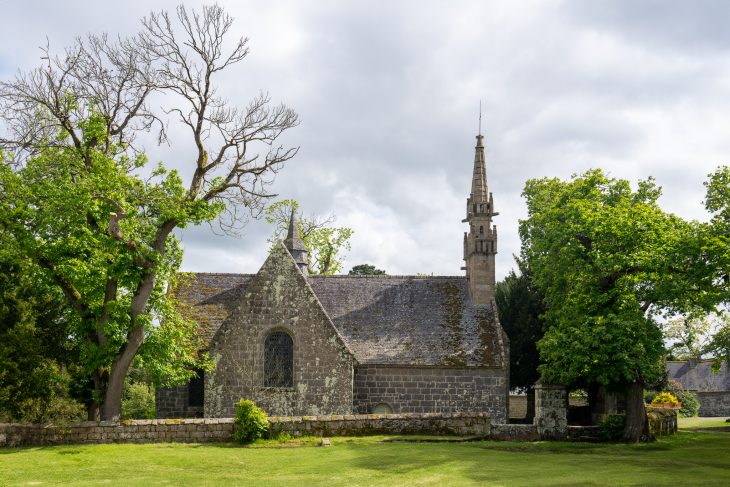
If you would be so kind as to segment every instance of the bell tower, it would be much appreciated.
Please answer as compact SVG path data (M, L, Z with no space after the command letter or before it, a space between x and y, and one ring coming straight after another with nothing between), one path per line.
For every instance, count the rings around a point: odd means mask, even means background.
M490 304L494 298L495 280L495 255L497 251L497 229L492 224L492 217L498 215L494 210L492 194L488 191L483 139L480 126L475 152L471 193L467 200L466 211L466 218L461 221L469 223L469 231L464 233L464 256L466 276L468 281L473 304Z

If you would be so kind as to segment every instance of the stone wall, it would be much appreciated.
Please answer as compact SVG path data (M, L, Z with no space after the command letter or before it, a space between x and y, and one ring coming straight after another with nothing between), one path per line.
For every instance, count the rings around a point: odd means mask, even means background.
M699 416L718 417L723 417L730 416L730 391L724 391L720 392L697 392L700 403Z
M486 412L498 423L507 423L506 384L506 370L496 368L434 368L378 366L356 366L354 377L354 412L359 413L371 413L374 407L383 404L389 405L393 413L466 412Z
M13 446L90 443L140 443L163 442L211 442L230 441L233 433L233 418L207 419L165 420L142 420L124 421L120 423L108 422L85 422L59 427L46 425L10 424L0 424L0 446Z
M188 384L175 387L169 388L157 388L155 394L156 414L157 418L199 418L203 417L203 406L189 406L189 391Z
M540 439L535 425L529 424L491 424L491 430L490 439L502 441L536 441Z
M269 415L299 415L350 414L352 410L352 383L354 359L305 278L283 245L276 245L260 270L247 286L239 307L228 316L214 336L209 349L216 364L215 370L205 376L205 417L232 417L235 413L235 403L243 398L252 400ZM293 339L293 387L265 387L263 374L264 364L264 342L271 332L286 332Z
M523 419L527 417L527 395L510 395L509 400L509 418L519 419Z
M546 384L539 381L535 384L535 414L534 423L537 427L540 439L561 439L566 437L567 431L567 394L564 386Z
M232 442L233 418L203 418L175 420L135 420L118 423L106 422L85 422L57 428L49 425L0 424L0 447L11 446L92 443L210 442ZM363 415L270 417L270 430L274 433L284 432L294 436L351 436L377 434L417 434L470 436L487 437L490 433L490 417L484 413L468 413L438 414L425 414Z
M270 417L270 429L272 433L287 433L293 436L351 436L385 434L411 434L468 436L487 437L490 433L490 418L486 413L473 412L463 413L386 414L382 415L374 414L313 417Z
M656 408L651 406L646 406L649 433L652 437L667 435L676 433L678 428L677 415L677 410L673 409Z

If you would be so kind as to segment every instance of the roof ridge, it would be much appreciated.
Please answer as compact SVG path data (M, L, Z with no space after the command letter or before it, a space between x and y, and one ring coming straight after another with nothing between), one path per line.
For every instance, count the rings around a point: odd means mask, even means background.
M466 279L466 277L457 275L450 276L440 275L388 275L384 274L372 275L360 275L340 274L335 275L309 275L308 278L360 278L383 279L394 279L396 278L401 279L405 278L422 279Z

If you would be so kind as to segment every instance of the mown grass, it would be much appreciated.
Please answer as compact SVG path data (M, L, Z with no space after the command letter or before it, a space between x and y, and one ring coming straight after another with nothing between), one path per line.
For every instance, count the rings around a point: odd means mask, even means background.
M465 485L554 486L589 485L730 485L730 433L683 430L677 434L653 443L636 445L545 442L394 443L383 437L349 438L331 438L332 447L311 446L319 443L318 439L306 439L296 446L271 440L244 447L229 444L207 445L196 444L96 445L0 449L0 486L57 484L90 485L321 485L334 486Z
M727 422L730 418L718 417L695 417L691 418L679 418L678 423L678 427L681 429L689 429L725 427L730 428L730 422Z

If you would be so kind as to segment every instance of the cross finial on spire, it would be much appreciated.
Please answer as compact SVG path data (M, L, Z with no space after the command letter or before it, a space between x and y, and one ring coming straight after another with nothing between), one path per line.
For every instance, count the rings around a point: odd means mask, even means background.
M479 111L478 128L477 143L477 147L483 147L483 141L482 143L483 137L481 128L482 116L482 108L481 110L482 104L480 99L479 104Z

